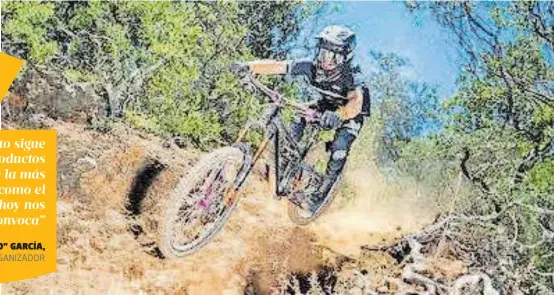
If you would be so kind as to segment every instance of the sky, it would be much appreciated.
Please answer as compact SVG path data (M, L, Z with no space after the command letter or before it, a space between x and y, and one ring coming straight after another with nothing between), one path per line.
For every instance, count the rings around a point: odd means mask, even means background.
M410 60L411 67L405 70L404 74L410 79L437 85L439 94L443 99L453 94L456 88L456 79L460 71L460 64L456 49L452 46L452 37L428 15L421 15L417 17L406 9L403 3L395 2L336 2L340 10L325 19L325 24L317 24L320 28L328 24L346 25L355 31L357 35L357 48L356 52L357 62L364 69L367 64L367 53L371 50L376 50L385 53L391 52Z

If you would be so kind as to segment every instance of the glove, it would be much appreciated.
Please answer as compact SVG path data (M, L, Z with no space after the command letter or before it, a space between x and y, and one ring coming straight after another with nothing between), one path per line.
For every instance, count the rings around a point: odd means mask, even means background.
M339 115L332 111L325 111L322 115L320 120L320 124L322 128L327 129L334 129L338 127L342 122L341 117L340 119Z
M240 62L233 62L230 67L230 71L235 74L239 76L243 76L249 71L249 67L246 63Z

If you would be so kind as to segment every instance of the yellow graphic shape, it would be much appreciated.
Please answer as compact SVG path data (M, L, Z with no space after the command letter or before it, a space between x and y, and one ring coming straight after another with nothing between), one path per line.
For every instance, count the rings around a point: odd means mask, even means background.
M20 69L23 65L24 61L22 60L0 52L0 101L4 99L9 88L13 81L16 77Z

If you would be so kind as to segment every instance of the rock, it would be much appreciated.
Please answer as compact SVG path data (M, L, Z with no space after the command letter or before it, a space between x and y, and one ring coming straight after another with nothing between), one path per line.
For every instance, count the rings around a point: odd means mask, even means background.
M72 204L69 203L61 200L57 200L56 204L58 217L59 216L62 216L71 214L73 210L73 208Z
M351 288L348 292L348 295L363 295L363 290L361 288L357 287L355 287Z
M125 218L121 213L116 211L112 209L108 210L107 210L105 214L106 220L109 221L110 224L119 225L126 225L127 223L126 219Z
M98 165L97 164L96 160L88 156L85 156L85 157L78 159L76 163L78 166L80 171L88 171L97 168Z
M47 115L42 113L37 113L39 114L32 114L28 119L29 122L34 125L38 126L42 126L48 119Z
M381 286L377 288L377 292L382 293L387 293L389 290L390 289L386 286Z
M369 285L368 279L364 276L360 274L358 274L354 280L354 285L359 288L363 288Z
M187 144L186 138L181 136L177 136L173 138L173 140L174 144L178 146L180 148L186 148Z
M244 295L257 295L257 293L253 284L251 283L249 283L246 287L244 291Z

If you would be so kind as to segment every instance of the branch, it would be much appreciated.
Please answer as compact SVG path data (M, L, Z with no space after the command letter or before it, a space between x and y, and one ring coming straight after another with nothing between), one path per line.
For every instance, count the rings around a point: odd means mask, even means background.
M166 59L162 58L156 63L148 67L144 68L138 68L132 72L129 76L129 80L132 80L136 78L134 77L138 77L138 79L142 79L150 75L151 74L163 65L166 61Z
M491 38L494 38L495 36L492 32L484 27L484 25L479 22L471 13L470 8L471 8L469 2L464 2L464 11L470 23L472 23L480 29Z
M482 290L482 295L500 295L500 292L495 289L492 284L492 281L488 275L484 274L471 274L460 277L456 280L453 286L453 291L450 295L458 295L469 294L473 290L477 289ZM483 287L479 287L482 283Z
M537 206L526 204L518 204L518 205L526 208L536 213L547 215L554 215L554 210L542 208Z
M554 46L554 36L552 28L547 29L546 25L542 22L542 17L546 15L540 10L540 2L535 6L530 5L529 10L530 20L532 24L533 28L533 32L534 32L545 41L551 45L549 46ZM536 14L534 11L535 7L539 10Z
M410 256L413 262L406 265L403 270L402 276L404 280L410 283L420 285L425 287L427 294L432 295L437 294L437 289L439 288L444 290L448 290L448 287L420 274L425 268L425 258L421 252L422 245L413 238L409 238L408 243L411 249Z
M480 178L473 176L471 172L469 170L467 166L467 161L468 161L470 157L470 153L468 148L464 146L463 151L463 157L461 162L460 165L461 170L465 177L469 180L475 185L479 187L484 193L489 194L491 193L489 186Z
M148 67L136 69L129 77L128 81L134 82L132 86L136 88L142 88L142 87L146 79L151 76L151 74L160 68L167 60L162 58L156 63ZM124 110L128 104L130 100L133 96L128 96L122 100L121 104ZM128 90L131 86L127 87Z
M536 147L528 153L518 166L516 173L513 178L513 183L518 184L522 182L526 173L536 166L538 163L542 162L547 159L554 157L554 140L541 149Z

